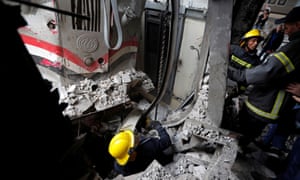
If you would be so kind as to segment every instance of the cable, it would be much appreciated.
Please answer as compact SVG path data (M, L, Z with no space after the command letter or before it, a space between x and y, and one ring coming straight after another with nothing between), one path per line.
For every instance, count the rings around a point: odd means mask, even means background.
M112 48L109 41L110 37L110 28L107 18L108 20L107 10L105 0L101 0L101 7L103 7L103 11L104 13L103 17L104 21L104 37L105 45L110 49L116 50L120 48L123 40L122 30L121 27L120 20L117 7L117 3L116 0L110 0L113 15L117 31L118 40L117 41L116 45L113 47Z

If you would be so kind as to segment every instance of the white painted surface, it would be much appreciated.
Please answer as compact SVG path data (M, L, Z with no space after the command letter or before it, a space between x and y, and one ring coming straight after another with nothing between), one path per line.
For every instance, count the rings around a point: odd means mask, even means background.
M177 99L183 100L187 98L197 86L198 83L195 83L194 80L197 73L198 68L197 66L199 61L197 52L198 50L200 54L201 41L202 42L205 25L205 21L203 20L187 18L185 21L182 43L179 58L179 63L177 67L176 75L173 94ZM197 50L190 47L192 46L198 49Z
M197 65L199 61L198 57L197 50L191 48L192 45L200 51L201 42L202 42L205 25L205 20L198 20L187 18L185 21L182 43L179 58L180 62L179 63L177 69L174 87L174 96L180 99L185 99L193 91L194 87L193 85L194 81L195 75L197 75Z
M183 7L184 6L190 8L202 8L207 9L208 5L208 0L182 0Z

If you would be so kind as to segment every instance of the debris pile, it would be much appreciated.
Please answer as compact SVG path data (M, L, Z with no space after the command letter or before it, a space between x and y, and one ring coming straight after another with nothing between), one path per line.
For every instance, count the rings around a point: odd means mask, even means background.
M197 100L191 109L190 107L173 112L167 116L166 120L162 122L163 125L167 130L171 138L175 154L173 162L165 166L161 166L157 161L153 161L144 172L122 178L126 180L136 179L140 180L165 179L175 180L188 179L194 180L213 179L223 179L234 180L238 179L231 170L237 155L238 147L236 139L226 136L230 133L228 131L214 126L212 122L207 117L208 92L209 88L208 83L209 74L202 80L202 85L199 90Z
M66 87L62 87L62 93L61 91L60 101L63 102L68 103L68 107L64 111L63 113L71 118L79 117L91 109L94 108L95 111L101 111L121 104L125 103L129 101L128 92L131 83L138 81L142 82L141 83L141 87L147 92L151 91L154 87L151 80L144 72L135 71L134 69L127 69L129 70L121 71L107 79L95 81L87 78L77 84L73 84Z

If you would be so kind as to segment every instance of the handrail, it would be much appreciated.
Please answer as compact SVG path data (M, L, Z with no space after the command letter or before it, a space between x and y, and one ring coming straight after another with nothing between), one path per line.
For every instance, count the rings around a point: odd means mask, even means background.
M112 16L108 16L107 11L106 3L105 0L101 0L101 7L103 7L103 12L104 12L103 16L104 30L104 41L106 46L110 49L116 50L120 48L123 40L123 36L121 27L119 15L118 13L117 0L110 0L111 5L112 9L113 16L115 23L116 26L118 39L117 42L114 47L111 47L109 40L110 38L110 26L108 22L110 22L107 18ZM110 18L109 19L110 21Z

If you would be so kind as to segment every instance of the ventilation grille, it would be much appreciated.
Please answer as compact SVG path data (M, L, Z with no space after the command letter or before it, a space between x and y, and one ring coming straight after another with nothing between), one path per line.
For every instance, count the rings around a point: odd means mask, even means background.
M71 3L71 8L72 12L90 17L90 20L87 20L76 17L72 17L72 25L73 29L77 30L81 30L90 31L100 32L100 28L101 10L100 0L72 0Z

